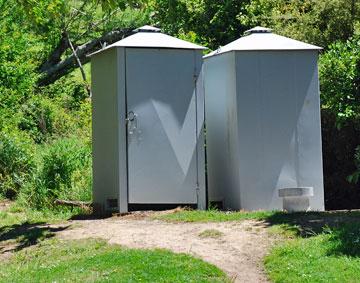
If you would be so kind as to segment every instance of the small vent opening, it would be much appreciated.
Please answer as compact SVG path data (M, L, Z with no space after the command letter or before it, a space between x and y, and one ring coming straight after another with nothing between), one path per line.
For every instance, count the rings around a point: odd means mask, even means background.
M114 210L118 208L118 200L116 199L108 199L107 202L108 208L112 210L114 209Z

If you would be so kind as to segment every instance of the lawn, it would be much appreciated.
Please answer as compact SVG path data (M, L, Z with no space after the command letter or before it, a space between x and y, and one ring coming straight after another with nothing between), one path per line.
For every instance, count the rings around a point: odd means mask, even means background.
M101 240L66 241L55 239L49 239L34 247L17 252L10 260L0 262L0 282L228 282L226 275L216 267L203 261L184 254L176 254L163 250L145 250L129 249L114 245L110 245Z
M225 273L216 267L192 256L183 254L177 254L164 250L147 250L129 249L115 245L110 245L100 240L66 241L55 238L55 233L62 229L71 229L70 225L66 223L65 228L47 225L51 223L63 222L73 214L69 213L55 213L48 211L19 210L14 203L10 208L0 212L0 282L230 282ZM10 247L16 247L11 258L1 258L1 254Z
M214 209L204 211L200 210L179 210L174 213L170 213L155 215L154 218L161 220L172 222L213 222L236 221L253 219L256 220L262 220L275 214L280 212L270 211L256 211L252 212L238 211L237 212L231 211L222 211Z
M283 231L290 232L293 236L288 239L283 243L273 248L271 252L265 259L265 267L272 282L287 282L291 283L302 282L360 282L360 219L359 212L338 212L336 213L321 213L293 214L278 216L274 215L268 222L280 226Z
M19 244L20 248L11 259L0 263L0 282L47 281L67 282L72 281L103 282L205 282L223 282L228 280L222 271L212 265L184 254L176 254L162 250L133 250L107 244L103 241L93 240L64 242L53 237L56 229L38 225L63 221L69 214L56 214L28 211L19 211L13 207L8 210L0 212L0 242L13 241ZM260 211L252 212L224 212L216 210L201 211L191 210L180 210L173 213L155 214L154 218L170 222L213 222L251 220L261 220L265 226L269 227L269 232L275 234L280 239L264 260L266 271L272 282L360 282L360 212L293 213ZM219 234L212 230L205 230L200 237L217 239Z

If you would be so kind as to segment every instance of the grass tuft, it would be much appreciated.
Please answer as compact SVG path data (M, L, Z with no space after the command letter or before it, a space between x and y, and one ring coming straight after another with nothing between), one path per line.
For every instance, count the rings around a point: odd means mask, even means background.
M199 237L204 238L220 238L224 235L221 231L214 229L207 229L205 230L200 233L199 232Z

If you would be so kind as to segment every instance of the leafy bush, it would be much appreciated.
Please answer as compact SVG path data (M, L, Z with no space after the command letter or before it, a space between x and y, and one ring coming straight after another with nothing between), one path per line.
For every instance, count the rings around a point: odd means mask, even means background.
M21 119L19 123L19 128L22 130L26 130L31 136L35 142L39 143L45 140L54 130L54 108L52 104L45 100L38 97L33 99L22 105L21 110L22 112Z
M247 7L245 13L242 13L237 16L243 24L251 26L259 25L273 28L275 32L292 38L321 46L325 48L332 43L339 40L345 41L358 33L359 27L357 24L360 13L357 1L341 0L324 0L320 1L308 0L294 1L272 0L252 0Z
M55 199L64 199L87 200L91 199L91 150L90 145L82 142L78 139L74 138L58 139L52 144L45 146L43 155L41 159L42 164L34 176L33 183L28 186L21 198L36 208L51 207Z
M35 168L34 155L34 148L31 139L19 131L4 129L0 133L0 195L10 198L14 198L22 187L30 180Z
M71 74L61 78L54 83L48 86L42 88L41 91L43 95L53 99L57 99L57 102L62 104L63 107L70 110L78 110L81 104L88 96L87 92L86 92L84 83L82 81L78 81Z
M338 42L331 45L329 50L320 57L320 81L322 106L328 109L332 112L337 115L337 126L340 127L348 119L354 119L359 118L360 108L360 39L354 39L346 42Z
M357 161L357 171L354 167L354 152L359 143L360 127L359 129L360 115L360 38L355 38L345 42L337 42L329 46L329 50L320 56L320 79L321 97L323 110L336 117L335 122L337 130L332 130L333 125L323 121L323 143L325 178L325 185L331 178L335 183L330 187L326 187L326 195L328 195L331 202L346 203L350 199L353 204L348 205L347 208L354 208L354 204L358 202L358 192L356 198L349 198L349 193L354 194L352 185L346 183L341 186L342 192L339 192L339 184L343 179L355 184L359 181L360 173L359 161ZM355 155L355 160L360 160L359 149ZM334 132L327 136L326 132ZM345 171L348 174L344 176ZM342 167L334 170L337 167Z
M18 126L21 130L27 131L36 143L43 143L54 137L67 137L75 133L79 126L77 115L62 106L63 101L59 99L52 99L40 96L30 98L27 103L22 105L20 119Z

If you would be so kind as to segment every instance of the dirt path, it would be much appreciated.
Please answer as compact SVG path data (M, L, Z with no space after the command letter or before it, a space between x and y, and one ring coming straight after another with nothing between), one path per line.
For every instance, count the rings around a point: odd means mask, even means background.
M67 239L102 238L106 240L110 243L114 243L133 248L164 248L177 252L188 253L201 258L208 262L214 264L226 272L236 282L267 282L262 265L262 260L272 242L273 242L262 223L254 221L228 222L218 223L169 223L157 220L152 220L146 217L141 219L133 219L125 217L113 217L113 218L97 220L77 220L71 221L73 228L56 233L61 237ZM205 235L200 236L203 231Z

